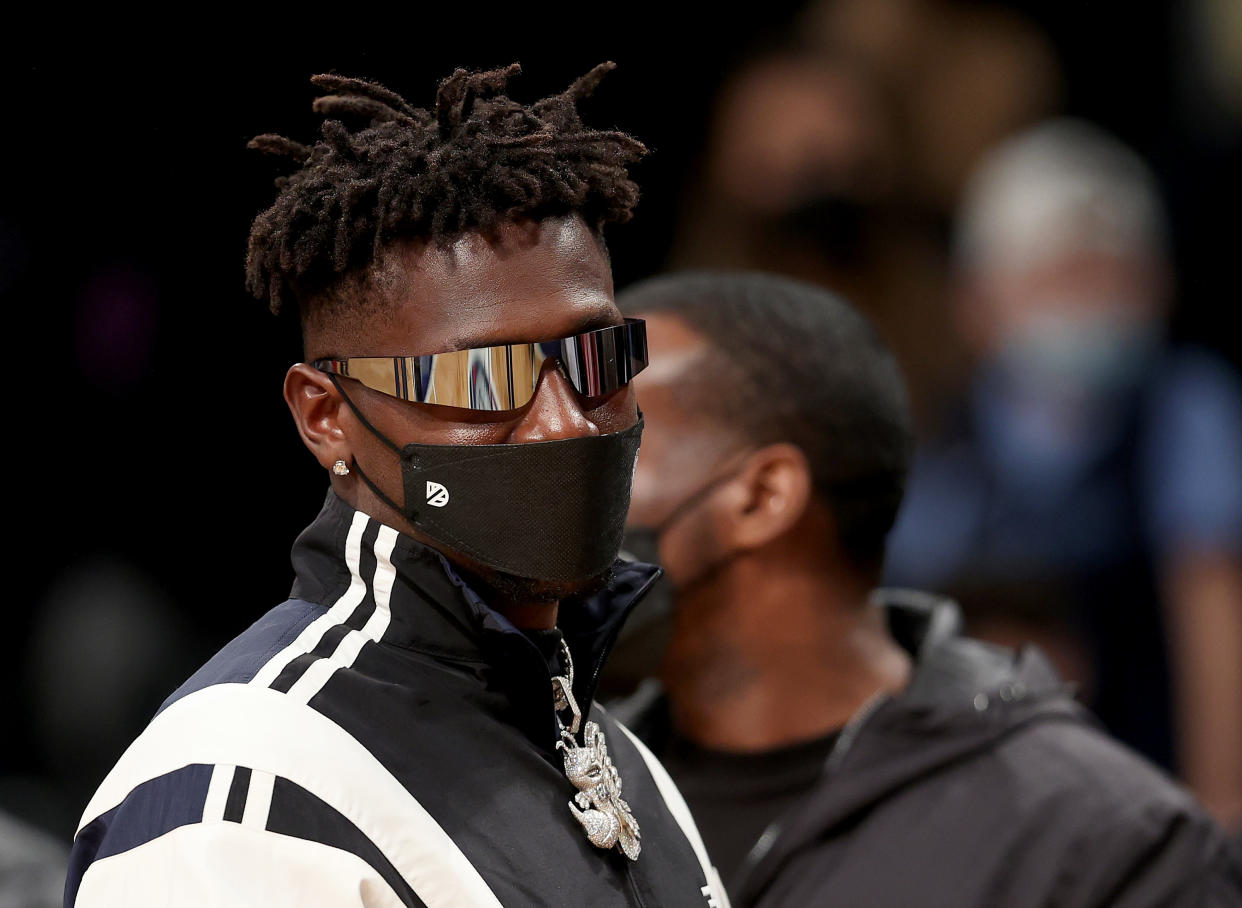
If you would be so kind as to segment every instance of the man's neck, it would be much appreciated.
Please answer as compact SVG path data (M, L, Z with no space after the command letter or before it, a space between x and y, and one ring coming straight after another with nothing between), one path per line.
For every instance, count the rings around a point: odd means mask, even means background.
M493 607L502 614L516 627L523 630L547 630L557 626L559 603L535 602L519 602L499 601Z
M703 747L722 751L761 752L828 734L842 727L874 694L902 690L910 673L910 659L889 634L881 611L866 601L868 591L863 585L836 580L824 571L771 564L758 556L740 559L700 587L678 596L674 629L662 672L677 732Z

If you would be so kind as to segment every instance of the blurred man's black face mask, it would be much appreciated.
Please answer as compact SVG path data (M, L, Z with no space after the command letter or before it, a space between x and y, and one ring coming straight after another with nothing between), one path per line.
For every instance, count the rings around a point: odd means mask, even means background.
M778 217L773 225L776 232L782 236L795 237L811 244L833 265L854 265L865 251L870 239L872 208L864 202L844 194L822 194L805 199Z
M359 421L400 457L405 505L400 505L378 487L355 461L353 467L376 495L428 537L486 567L521 578L560 583L581 583L608 573L620 549L643 424L641 416L633 426L616 433L543 442L470 445L396 444L377 430L357 408L337 382L337 388Z

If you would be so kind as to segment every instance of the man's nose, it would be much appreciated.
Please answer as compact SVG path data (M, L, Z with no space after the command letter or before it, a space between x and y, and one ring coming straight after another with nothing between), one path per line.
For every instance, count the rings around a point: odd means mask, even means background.
M601 434L599 428L582 413L576 392L554 360L550 359L544 362L534 397L529 408L510 435L508 441L516 443L547 441Z

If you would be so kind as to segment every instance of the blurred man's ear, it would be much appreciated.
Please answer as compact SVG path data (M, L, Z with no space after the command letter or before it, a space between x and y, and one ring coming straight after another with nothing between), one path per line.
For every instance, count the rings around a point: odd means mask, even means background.
M797 446L785 442L764 447L750 455L736 479L729 483L729 491L724 495L722 505L728 509L728 519L721 528L724 544L735 552L757 549L786 534L801 520L811 501L813 484L810 468L805 456Z

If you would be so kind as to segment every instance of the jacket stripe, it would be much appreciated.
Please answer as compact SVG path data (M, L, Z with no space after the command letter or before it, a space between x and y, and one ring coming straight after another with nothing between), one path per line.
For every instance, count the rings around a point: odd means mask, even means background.
M290 697L306 704L314 697L338 668L351 666L365 643L380 640L391 622L390 600L396 574L391 558L398 536L397 530L377 522L374 543L366 542L370 520L363 512L356 512L346 539L344 556L351 578L349 587L330 609L304 629L294 641L270 659L255 675L250 683L286 691ZM369 584L365 578L372 560L375 567Z
M137 786L177 765L226 763L255 768L286 778L315 795L350 821L386 855L411 888L430 908L476 906L498 907L499 901L475 868L437 822L367 748L317 710L296 705L280 692L252 685L220 684L187 696L166 708L131 746L100 787L85 813L80 828L120 803Z
M257 829L312 841L350 852L366 862L386 882L404 907L420 908L424 905L378 848L357 827L323 801L288 780L258 771L250 772L243 808L241 794L237 795L237 815L226 818ZM121 805L92 822L108 833L101 846L90 855L96 861L141 847L175 828L195 822L196 790L201 792L206 778L211 777L202 817L204 823L225 821L223 802L236 779L245 776L229 765L208 766L194 765L138 786ZM67 904L72 905L83 873L70 871L73 882ZM218 808L211 807L211 785L223 793ZM165 807L176 808L171 816ZM90 826L81 835L89 837ZM241 791L241 783L234 790Z
M729 908L728 898L718 872L713 865L687 805L672 779L662 765L642 741L623 725L616 723L618 727L632 743L642 758L666 806L682 830L695 853L709 886L710 892L704 894L715 908Z
M376 845L352 823L332 807L294 783L284 778L276 778L272 793L267 829L274 833L312 840L355 854L381 875L406 907L423 908L424 904L413 891Z
M362 632L369 639L378 640L383 636L391 621L390 601L396 578L396 571L391 559L399 536L397 530L382 524L375 545L377 564L373 582L373 593L376 604L376 610Z
M240 822L244 812L248 795L252 769L239 766L234 769L222 817L223 821Z
M356 510L347 537L344 556L351 578L349 587L333 606L303 629L296 639L273 657L255 674L250 683L256 686L266 687L272 684L290 662L298 656L312 651L327 630L335 625L344 623L363 600L368 590L360 572L362 538L370 519L360 511Z
M361 631L349 629L330 656L311 665L302 676L288 691L288 695L304 703L309 702L322 688L338 668L351 666L364 645L381 639L391 620L390 597L395 577L391 556L397 537L396 531L389 527L381 525L374 547L376 566L373 582L374 609Z
M107 819L109 835L101 845L95 857L104 857L131 849L182 825L198 822L212 767L196 763L151 780L137 787L124 804L118 806Z
M236 767L230 764L222 764L214 767L203 807L202 822L213 822L223 820L228 796Z
M65 905L72 905L83 875L92 862L129 851L184 825L195 824L200 821L213 776L213 766L192 764L148 780L135 787L124 802L105 812L79 831L66 877Z
M265 614L246 631L223 648L170 695L159 708L160 712L183 697L215 684L231 682L244 683L253 679L255 672L281 651L303 630L326 611L326 606L303 600L290 599Z
M302 653L293 658L281 671L268 687L286 694L305 673L320 657L312 653ZM342 636L345 631L344 627L339 625L331 628L325 634L324 640L333 635ZM319 646L323 646L323 640Z
M114 908L118 906L161 906L165 908L258 908L305 908L310 905L357 906L364 908L401 908L406 905L383 877L354 853L305 838L273 834L235 823L185 825L136 849L95 861L86 871L72 901L65 901L76 908Z
M275 778L274 774L257 770L252 770L243 812L240 823L261 830L266 829L267 825Z

